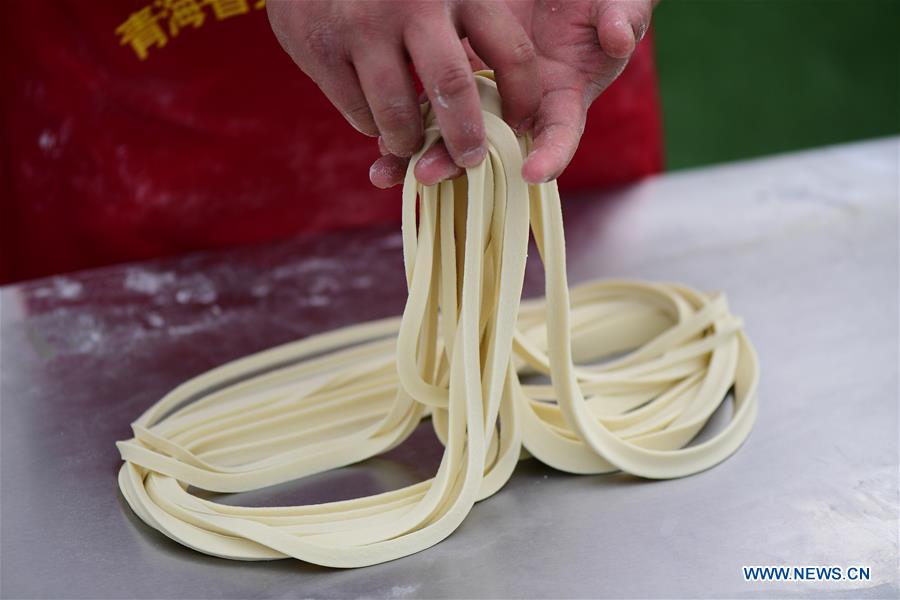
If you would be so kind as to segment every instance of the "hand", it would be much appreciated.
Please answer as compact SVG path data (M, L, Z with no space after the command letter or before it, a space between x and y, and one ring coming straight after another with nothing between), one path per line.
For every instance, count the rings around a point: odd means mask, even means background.
M356 129L369 136L379 135L384 151L395 157L410 157L423 143L422 120L413 80L407 65L409 56L433 106L446 148L441 158L466 168L481 163L486 153L484 126L474 77L461 40L465 36L472 47L494 67L503 93L503 116L515 128L528 127L540 104L540 90L533 85L538 73L534 48L520 21L506 3L488 0L458 2L451 0L371 0L356 2L337 0L269 0L267 8L272 28L284 49Z
M540 78L531 83L540 91L541 101L534 120L533 147L523 167L523 175L527 182L538 183L558 177L569 163L579 143L589 106L619 75L649 25L652 9L657 2L650 0L601 0L529 1L508 0L507 4L531 39L536 55ZM424 155L416 166L415 175L422 183L430 184L459 175L461 171L442 146L437 146ZM374 163L370 172L371 181L378 187L388 187L401 183L408 161L388 153ZM493 66L489 58L484 57L487 64ZM382 145L383 154L390 149Z

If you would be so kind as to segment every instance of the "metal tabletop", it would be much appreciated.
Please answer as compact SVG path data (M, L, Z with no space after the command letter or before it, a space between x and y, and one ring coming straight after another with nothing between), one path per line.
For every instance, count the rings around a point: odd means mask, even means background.
M533 460L523 461L505 489L475 507L457 532L434 548L391 563L357 570L330 570L295 561L244 563L209 557L181 547L137 520L117 491L118 456L113 442L130 436L129 422L177 383L232 358L341 325L400 313L405 295L399 233L395 227L300 238L282 243L106 268L6 287L2 291L2 342L0 570L2 597L68 598L459 597L754 597L759 596L898 597L898 173L900 140L891 138L658 176L620 191L565 199L570 279L629 277L683 282L702 289L726 291L735 314L742 315L761 358L760 413L755 429L736 455L712 470L676 481L644 481L622 475L576 476L559 473ZM230 496L225 501L239 503L302 503L354 497L419 481L434 473L441 451L426 422L403 447L362 464L263 491ZM744 565L869 566L871 581L748 583L741 572ZM532 263L525 283L529 294L541 294L540 267Z

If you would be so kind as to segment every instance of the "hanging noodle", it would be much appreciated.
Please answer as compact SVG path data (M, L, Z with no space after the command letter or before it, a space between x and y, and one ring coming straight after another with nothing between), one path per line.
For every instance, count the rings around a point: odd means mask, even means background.
M356 325L280 346L221 366L178 386L133 423L134 438L117 444L124 462L119 474L120 490L142 521L184 545L214 556L243 560L294 558L331 567L361 567L410 555L440 542L458 527L476 502L492 495L508 481L519 459L530 455L555 468L572 473L603 473L619 470L646 478L675 478L705 470L731 455L748 435L756 415L757 359L739 320L729 312L724 299L678 285L606 280L567 288L561 208L555 182L529 187L520 176L526 146L500 118L500 99L490 74L476 76L490 148L488 159L455 181L424 187L415 181L411 161L403 189L403 248L409 294L402 317ZM187 486L218 492L244 492L352 464L387 451L403 442L427 415L446 450L434 478L401 489L348 501L277 508L228 506L192 495ZM545 268L546 300L520 302L530 227ZM733 396L730 422L704 442L687 446L721 404ZM432 111L426 112L426 150L440 138ZM548 375L552 385L522 383L528 374Z

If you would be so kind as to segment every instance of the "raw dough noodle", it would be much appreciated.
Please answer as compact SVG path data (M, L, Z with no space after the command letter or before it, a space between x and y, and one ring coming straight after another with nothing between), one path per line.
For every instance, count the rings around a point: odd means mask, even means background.
M134 438L117 444L124 462L119 474L120 489L135 513L146 523L180 543L208 554L239 560L294 558L331 567L362 567L410 555L440 542L458 527L475 502L491 496L507 482L520 458L530 455L560 470L588 474L619 470L647 478L677 478L709 468L733 453L747 436L755 419L758 364L752 347L722 296L709 295L678 285L606 280L567 288L561 208L555 182L529 187L520 176L526 145L501 121L499 95L489 73L477 78L490 149L487 160L457 180L427 187L419 186L409 168L403 190L403 248L409 292L403 316L344 328L258 353L209 371L175 388L133 423ZM428 414L446 450L434 478L394 491L353 500L294 507L234 507L191 495L188 485L220 493L252 490L361 461L399 445ZM546 301L520 301L530 226L545 268ZM686 446L733 391L730 423L706 442ZM439 139L433 112L426 113L426 148ZM522 382L527 374L549 375L553 384Z

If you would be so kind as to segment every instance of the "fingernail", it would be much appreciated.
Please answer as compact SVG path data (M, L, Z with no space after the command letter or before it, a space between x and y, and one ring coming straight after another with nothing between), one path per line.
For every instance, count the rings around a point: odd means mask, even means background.
M475 167L483 161L486 155L486 149L482 146L467 150L460 155L460 166L467 168Z
M412 146L407 144L406 146L399 146L395 143L388 146L390 153L396 156L403 158L408 158L412 156L419 149L420 145L416 146Z

